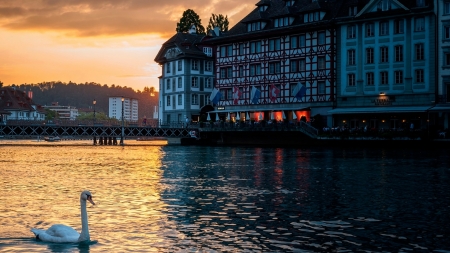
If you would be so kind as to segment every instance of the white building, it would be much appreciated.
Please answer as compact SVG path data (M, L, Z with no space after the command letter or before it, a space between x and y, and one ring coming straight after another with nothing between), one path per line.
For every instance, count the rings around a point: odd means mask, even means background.
M138 101L137 99L118 96L116 97L109 97L109 117L111 118L115 118L121 121L122 117L122 105L123 107L123 117L125 121L136 122L138 121Z
M48 110L54 111L57 113L56 117L57 119L66 120L76 120L76 119L79 115L78 110L76 107L72 106L62 106L57 104L59 103L53 103L52 105L48 106L41 106L45 109L49 109Z
M189 121L199 121L200 117L201 109L210 104L209 98L214 84L214 63L212 47L202 45L205 35L196 34L194 30L189 33L177 33L170 39L163 44L155 59L162 67L162 76L160 77L159 98L159 116L160 124L184 123L187 117Z

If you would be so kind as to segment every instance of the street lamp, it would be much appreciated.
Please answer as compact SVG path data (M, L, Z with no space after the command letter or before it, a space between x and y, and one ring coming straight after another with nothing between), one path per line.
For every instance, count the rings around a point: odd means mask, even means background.
M96 101L94 98L93 103L94 114L93 112L94 119L94 124L95 126L96 118L96 113L95 109Z
M121 98L122 106L121 110L122 126L122 132L121 134L120 145L122 145L123 147L124 143L124 97Z

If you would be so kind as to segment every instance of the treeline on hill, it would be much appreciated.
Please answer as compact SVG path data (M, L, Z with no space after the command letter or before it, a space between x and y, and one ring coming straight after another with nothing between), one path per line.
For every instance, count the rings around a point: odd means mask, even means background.
M56 82L44 82L36 84L28 84L14 85L19 89L26 92L31 91L33 92L33 100L36 104L43 105L51 105L55 102L62 106L74 106L79 109L82 108L92 108L94 99L96 101L95 110L98 112L102 112L108 115L109 109L109 97L114 96L133 98L138 99L138 104L139 118L142 119L145 115L148 119L153 117L154 108L158 105L158 92L155 92L154 87L145 87L142 91L133 89L126 86L123 87L114 85L109 86L105 84L103 85L93 82L79 83L79 84L71 82L67 83L58 81Z

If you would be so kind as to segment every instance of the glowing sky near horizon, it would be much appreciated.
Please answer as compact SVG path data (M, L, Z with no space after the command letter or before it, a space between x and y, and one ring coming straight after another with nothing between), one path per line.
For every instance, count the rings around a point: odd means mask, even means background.
M0 0L0 62L0 80L6 86L14 84L35 83L51 81L73 82L77 83L94 82L101 84L127 86L139 91L146 87L154 87L158 90L158 78L161 74L161 69L154 59L162 44L175 33L176 24L186 9L192 9L201 17L203 27L207 27L211 13L227 15L230 22L230 28L256 7L257 0L193 0L189 1L171 0L161 1L143 0Z

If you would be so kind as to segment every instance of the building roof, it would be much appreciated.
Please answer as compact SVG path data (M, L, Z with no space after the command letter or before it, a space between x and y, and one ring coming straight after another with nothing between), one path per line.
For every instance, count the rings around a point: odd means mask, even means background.
M163 44L156 57L155 58L155 62L161 63L167 61L166 57L166 53L168 49L174 48L179 49L178 54L185 56L195 56L204 57L205 55L199 45L205 37L205 35L198 34L184 33L178 32Z
M255 9L229 30L222 35L208 40L213 44L227 42L233 42L232 38L243 38L241 37L256 38L259 36L266 37L268 32L279 33L291 33L298 30L305 31L308 29L321 29L320 26L327 27L332 22L342 19L355 19L355 16L349 16L349 7L357 6L358 18L363 19L375 17L380 18L389 15L394 15L407 12L408 13L420 12L433 10L433 0L425 0L426 7L417 7L416 1L406 0L390 0L391 3L402 7L401 8L380 12L367 12L361 11L377 4L379 0L295 0L292 6L286 6L287 0L261 0L256 5ZM289 26L275 27L273 20L282 17L293 17L294 21ZM303 16L315 12L320 12L325 14L321 20L307 23L304 22ZM247 31L247 24L260 21L263 21L267 23L264 29L253 31ZM265 11L261 11L259 7L263 5L268 6Z
M27 93L18 89L14 87L2 87L0 90L0 111L7 111L5 112L14 111L38 111L44 114L45 110L41 105L35 104L32 100L27 94ZM33 106L36 108L34 110Z

